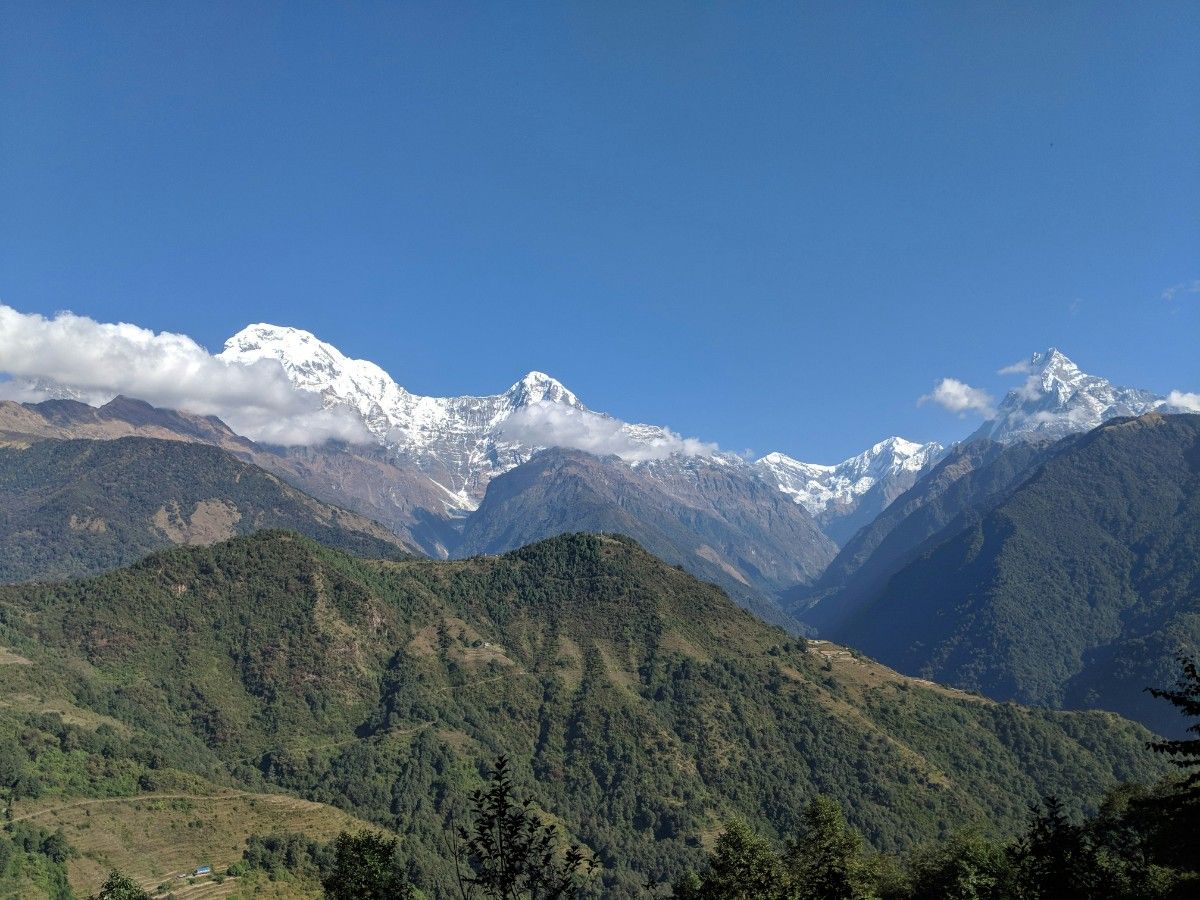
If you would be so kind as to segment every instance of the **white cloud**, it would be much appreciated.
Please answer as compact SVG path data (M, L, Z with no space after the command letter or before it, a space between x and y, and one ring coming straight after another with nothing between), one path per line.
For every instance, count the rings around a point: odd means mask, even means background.
M996 372L1000 375L1008 375L1029 374L1032 370L1031 362L1027 359L1024 359L1003 367Z
M692 438L685 438L667 429L650 426L631 425L610 417L560 404L541 402L517 410L503 425L502 437L532 447L557 447L581 450L599 455L615 455L628 462L638 462L661 459L677 453L690 456L710 456L718 450L717 445Z
M1172 286L1164 290L1161 294L1161 298L1165 301L1169 302L1174 300L1180 296L1190 294L1200 294L1200 279L1193 279L1193 280L1180 283Z
M1165 405L1195 413L1200 413L1200 393L1186 392L1175 390L1171 390L1167 396Z
M156 405L224 419L235 431L253 439L283 444L317 444L331 438L353 442L374 442L359 419L348 411L324 409L320 396L294 388L277 362L265 360L246 365L220 361L188 336L166 332L156 333L135 325L102 323L64 311L51 318L20 312L0 304L0 371L14 377L0 386L0 395L14 399L31 400L63 395L58 386L69 386L69 394L94 405L121 393Z
M919 398L918 405L922 405L927 402L933 402L962 417L969 412L974 412L988 418L995 414L994 399L985 390L971 386L961 381L951 378L944 378L934 386L933 392Z

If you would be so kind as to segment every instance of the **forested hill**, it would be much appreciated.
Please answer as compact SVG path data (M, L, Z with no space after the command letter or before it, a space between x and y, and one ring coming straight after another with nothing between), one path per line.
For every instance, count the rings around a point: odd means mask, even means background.
M0 587L0 645L22 665L0 665L0 693L10 697L61 698L79 721L112 720L146 751L132 758L121 789L137 791L138 771L180 769L259 788L272 786L336 805L400 831L413 879L435 896L449 896L446 820L479 777L480 766L503 750L516 762L518 782L598 858L606 896L637 896L646 877L669 877L702 861L704 844L730 816L741 816L772 836L794 835L805 803L818 793L831 796L879 848L898 848L966 826L1011 833L1023 827L1029 803L1051 792L1087 808L1117 781L1154 779L1164 768L1145 748L1146 730L1110 714L1050 712L994 703L907 679L834 645L797 643L733 605L721 591L653 558L629 539L586 535L557 537L505 555L456 562L359 560L290 533L270 531L210 546L169 549L125 569L70 583ZM41 790L96 791L94 778L56 784L31 751L11 783L42 773ZM28 715L15 703L0 707L0 722L10 735L28 727ZM76 766L93 773L113 763L83 759ZM73 753L87 755L88 741L76 740Z
M358 555L383 557L416 552L414 548L371 520L315 500L270 474L215 447L172 440L128 437L115 440L42 440L0 447L0 581L41 580L78 576L128 564L150 552L174 545L210 543L263 528L287 528Z
M858 613L830 635L904 670L1004 699L1055 707L1112 709L1171 734L1183 726L1178 717L1144 692L1145 686L1170 682L1179 654L1195 654L1200 646L1200 415L1151 415L1119 420L1059 444L1020 485L926 543L909 563L857 601Z

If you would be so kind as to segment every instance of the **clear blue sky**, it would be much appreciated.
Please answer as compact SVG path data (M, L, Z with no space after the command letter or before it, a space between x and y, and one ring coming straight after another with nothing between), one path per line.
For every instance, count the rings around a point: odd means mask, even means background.
M1161 294L1200 279L1200 5L1189 3L526 4L118 3L9 3L0 4L0 300L25 312L71 311L189 334L214 350L244 323L263 320L306 327L353 355L376 360L414 392L494 393L533 367L557 375L594 408L742 448L831 462L893 432L919 439L958 438L975 425L914 401L944 375L1003 391L996 368L1053 343L1091 372L1158 390L1200 390L1200 293Z

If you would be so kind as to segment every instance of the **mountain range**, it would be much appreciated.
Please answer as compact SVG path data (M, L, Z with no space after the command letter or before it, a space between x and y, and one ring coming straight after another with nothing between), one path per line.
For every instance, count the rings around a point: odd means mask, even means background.
M326 405L353 409L371 434L397 459L423 472L446 493L445 508L449 514L477 509L491 479L524 463L542 448L559 447L615 456L636 469L648 463L682 458L707 460L717 466L748 467L772 483L811 514L831 523L851 514L865 494L876 488L886 495L894 478L906 480L940 452L940 444L917 445L899 438L891 438L836 466L809 465L774 452L752 465L738 455L718 452L714 445L683 439L664 426L625 423L587 408L574 393L548 375L532 371L502 394L479 397L423 397L409 393L372 362L350 359L334 347L299 329L260 324L250 326L228 340L219 358L231 363L250 364L263 359L277 360L297 389L321 395Z
M0 434L103 438L132 433L212 443L256 464L321 500L375 519L428 555L445 558L480 552L501 552L564 531L610 528L634 535L669 561L716 582L760 615L781 623L836 554L946 456L946 447L891 437L834 466L805 462L776 451L752 461L698 440L682 438L664 426L630 424L587 408L576 394L550 376L533 371L499 395L475 397L426 397L410 393L372 362L352 359L301 329L257 323L230 338L218 358L230 366L277 363L294 389L360 421L368 443L283 447L256 444L233 433L217 419L155 408L121 397L97 409L68 399L8 408L0 414ZM1087 428L1109 417L1164 407L1166 400L1144 391L1116 388L1103 379L1085 374L1054 349L1034 355L1024 369L1027 381L1000 403L997 416L976 435L1000 444L1042 440ZM79 394L69 386L41 384L41 389L66 397ZM502 481L489 501L490 484L531 464L535 468Z

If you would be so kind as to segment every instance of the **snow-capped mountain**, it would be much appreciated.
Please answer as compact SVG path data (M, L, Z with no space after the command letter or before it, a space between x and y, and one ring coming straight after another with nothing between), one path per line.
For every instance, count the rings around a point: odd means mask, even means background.
M1163 406L1166 399L1146 390L1115 386L1104 378L1083 373L1075 363L1054 347L1045 351L1033 353L1027 366L1028 376L1022 386L1009 392L999 406L996 416L982 425L969 439L986 438L1002 443L1023 440L1059 439L1069 434L1089 430L1114 417L1140 415Z
M937 443L920 444L897 437L891 437L872 446L862 453L834 465L826 465L802 462L779 452L770 453L753 463L759 474L811 513L835 541L842 542L908 488L944 454L944 447Z
M771 453L756 461L755 466L778 484L779 489L816 516L835 506L851 503L881 483L889 482L907 474L918 474L939 458L945 449L938 443L919 444L899 437L891 437L874 445L862 453L834 465L805 463L778 452Z
M527 461L539 449L549 446L567 446L603 453L614 453L632 462L669 454L676 445L686 452L688 444L667 429L646 425L632 425L587 409L569 389L545 373L531 372L502 393L488 396L430 397L410 393L373 362L348 358L336 348L301 329L255 323L229 339L219 357L226 362L248 364L265 359L277 360L295 387L322 396L325 406L353 409L365 426L396 458L423 471L444 490L449 508L467 511L476 508L490 479Z
M410 393L375 363L348 358L335 347L300 329L255 323L229 339L219 357L229 363L251 364L264 359L277 360L295 387L321 396L325 406L351 409L395 459L421 470L445 492L448 511L476 509L491 479L528 461L540 448L563 447L619 456L636 467L648 463L647 476L661 481L693 482L705 465L747 466L739 456L715 452L715 446L682 439L665 427L627 423L588 409L575 394L549 375L533 371L500 395L432 398ZM943 448L891 438L834 467L805 463L775 452L753 464L753 471L827 525L854 514L868 493L879 498L867 506L876 511L905 489Z

